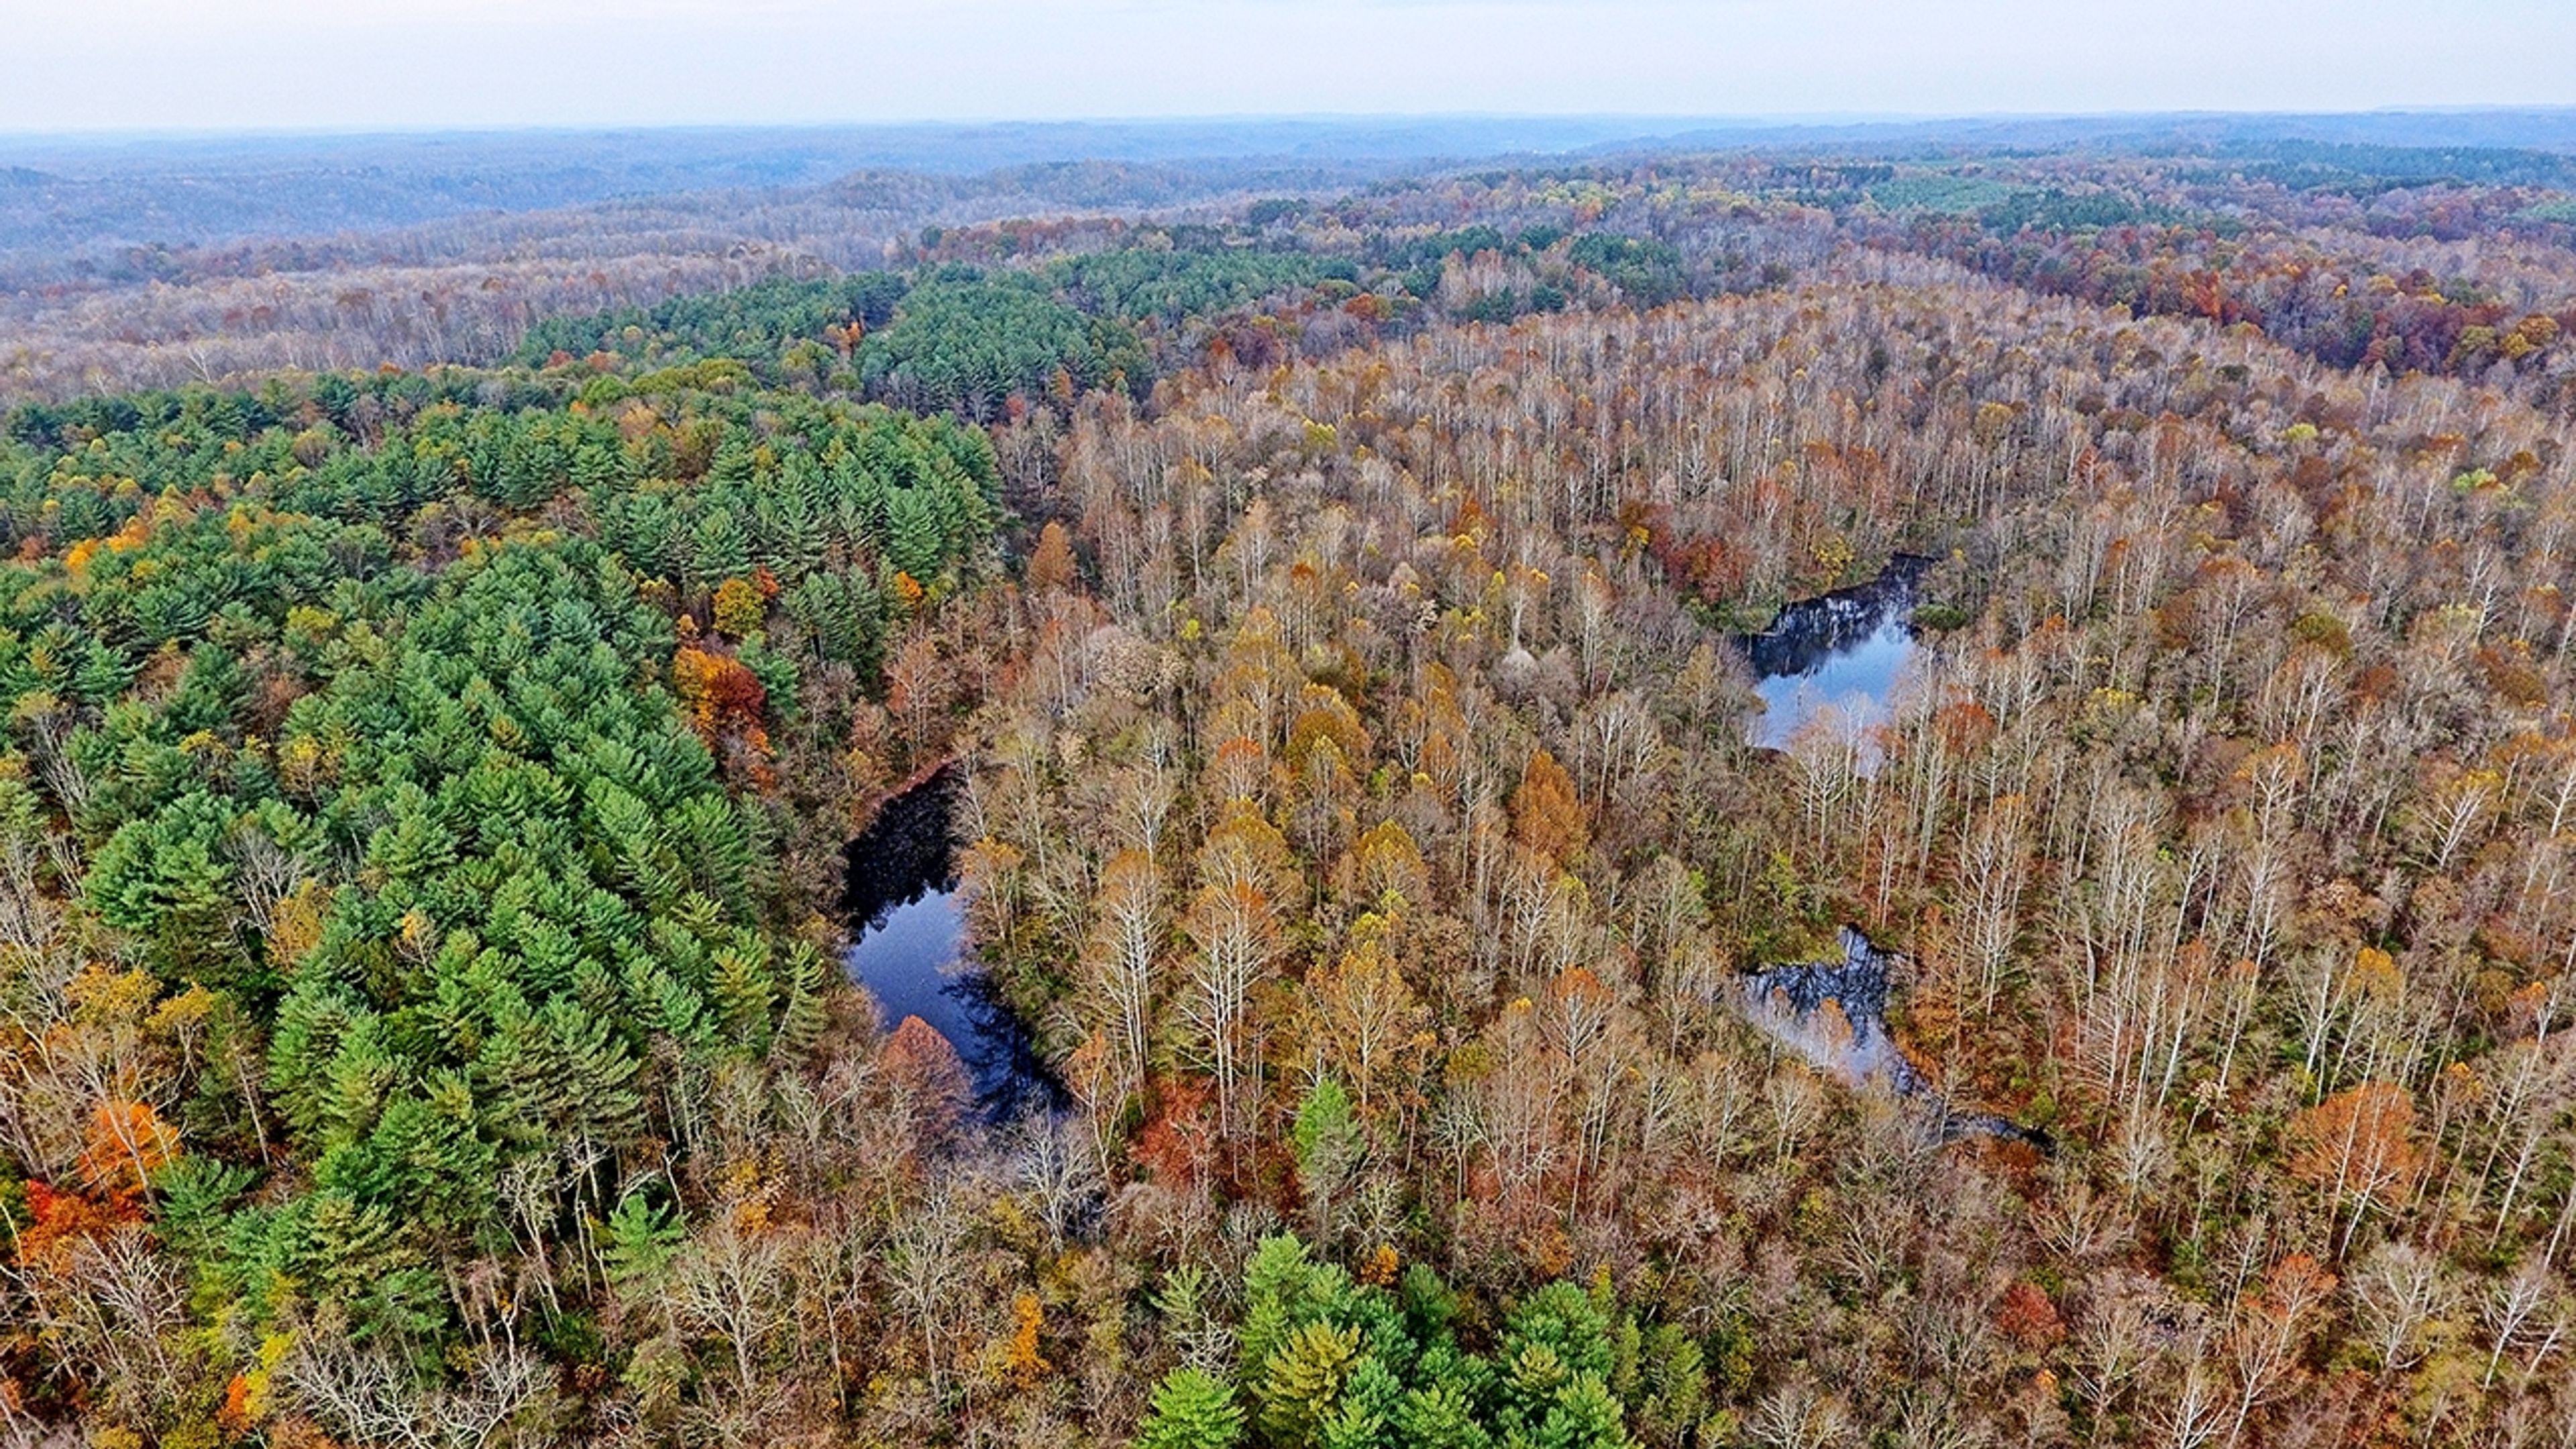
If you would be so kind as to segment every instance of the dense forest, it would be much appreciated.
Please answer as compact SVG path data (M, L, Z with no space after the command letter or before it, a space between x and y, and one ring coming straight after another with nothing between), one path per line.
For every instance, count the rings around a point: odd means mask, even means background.
M1399 176L1349 191L905 226L869 255L669 274L552 311L495 309L471 346L173 378L14 372L0 463L0 1425L31 1445L1136 1444L1156 1449L2576 1445L2576 365L2576 166L2551 153L2271 141L1952 154L1721 152ZM887 1011L844 971L853 842L892 798L952 778L955 867L975 959L1062 1100L1001 1122L975 1110L962 1043ZM1874 715L1820 708L1769 749L1748 635L1901 575L1909 663ZM352 308L312 333L368 347Z
M0 404L199 383L252 386L271 372L494 364L516 354L530 327L752 286L953 261L1041 270L1075 254L1160 248L1266 252L1431 304L1449 320L1499 320L1568 303L1566 261L1619 286L1629 305L1779 284L1801 268L1863 247L1945 257L2023 287L2148 312L2244 325L2343 367L2564 379L2576 170L2561 116L2407 117L2236 119L2228 124L1864 128L1843 145L1789 136L1718 151L1614 139L1548 163L1458 164L1514 138L1510 126L1301 137L1297 124L1247 125L1239 137L1091 134L778 134L530 150L528 139L485 138L487 174L459 171L456 149L353 140L305 159L209 157L175 178L37 147L16 167L0 148ZM1444 258L1491 259L1442 291ZM838 155L862 167L827 181L778 182L817 174ZM1623 253L1546 258L1558 240ZM1585 138L1570 122L1536 144L1557 149Z

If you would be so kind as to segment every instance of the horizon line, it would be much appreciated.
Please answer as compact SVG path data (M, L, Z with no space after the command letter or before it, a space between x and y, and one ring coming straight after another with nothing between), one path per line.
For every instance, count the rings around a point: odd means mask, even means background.
M696 133L735 134L1082 128L1173 129L1210 126L1394 126L1436 124L1646 126L1783 130L2014 123L2215 120L2326 120L2392 116L2576 116L2576 102L2537 102L2399 103L2341 109L2291 108L2053 109L1940 112L1850 111L1743 113L1576 111L1294 111L1152 115L1092 115L860 118L793 121L542 122L324 126L82 127L0 130L0 142L112 142L620 135Z

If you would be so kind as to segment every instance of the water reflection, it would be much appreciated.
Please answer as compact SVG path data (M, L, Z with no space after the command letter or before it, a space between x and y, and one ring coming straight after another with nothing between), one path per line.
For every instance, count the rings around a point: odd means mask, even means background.
M859 928L844 967L876 1000L888 1029L916 1016L947 1040L967 1072L981 1117L1000 1125L1032 1111L1055 1111L1066 1105L1065 1094L1035 1052L1031 1036L965 947L963 909L956 888L948 818L956 783L952 773L944 772L883 806L869 830L849 847L848 910Z
M1859 586L1786 606L1770 631L1741 640L1766 708L1751 724L1754 745L1784 750L1797 731L1830 707L1856 735L1886 720L1889 695L1917 649L1911 617L1926 560L1899 555L1879 577Z
M1838 935L1843 959L1775 965L1747 974L1738 981L1738 1005L1752 1025L1819 1070L1855 1087L1874 1086L1928 1105L1937 1135L1945 1141L1982 1136L2027 1143L2045 1154L2055 1151L2048 1133L2001 1116L1961 1109L1928 1081L1892 1037L1887 1021L1893 957L1879 950L1858 930L1847 926Z
M1859 931L1846 927L1840 934L1843 960L1776 965L1746 975L1741 982L1745 1014L1754 1025L1820 1069L1855 1086L1876 1078L1901 1096L1923 1091L1923 1077L1890 1037L1885 1018L1890 985L1886 960Z

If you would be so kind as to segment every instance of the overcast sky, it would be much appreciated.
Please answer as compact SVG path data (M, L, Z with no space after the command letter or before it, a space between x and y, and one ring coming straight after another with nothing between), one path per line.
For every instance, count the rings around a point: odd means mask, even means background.
M2345 110L2405 105L2576 104L2576 0L1144 0L0 0L0 131L115 128L337 128L1467 112L1788 116L2210 109Z

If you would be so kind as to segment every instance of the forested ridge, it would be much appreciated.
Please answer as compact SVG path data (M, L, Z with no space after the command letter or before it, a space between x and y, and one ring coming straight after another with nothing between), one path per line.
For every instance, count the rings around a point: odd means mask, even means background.
M0 1132L0 1422L29 1442L336 1445L578 1442L1310 1446L2576 1445L2576 880L2576 559L2565 238L2531 196L2567 179L2532 155L2293 147L2253 154L2050 153L1994 162L1723 159L1493 171L1251 204L1207 222L1033 221L922 230L869 271L793 278L538 323L488 365L322 372L20 406L1 441ZM996 1127L970 1110L956 1042L882 1015L837 965L845 848L889 794L950 764L970 935L1070 1104ZM1877 726L1823 712L1776 752L1748 742L1759 699L1735 635L1918 557L1920 652ZM1739 983L1757 968L1833 957L1852 926L1895 962L1887 1026L1930 1095L1907 1098L1763 1030ZM1962 1136L1936 1100L2030 1129Z
M2129 308L2251 326L2339 365L2441 372L2524 386L2544 405L2564 410L2576 182L2561 151L2346 143L2148 129L2131 136L2011 146L1994 139L1679 151L1491 168L1418 169L1345 194L1353 167L1080 163L1015 167L968 179L872 168L826 186L685 193L514 215L486 214L379 232L241 238L222 245L124 242L98 256L98 217L76 209L42 224L75 237L0 256L0 400L48 399L185 382L253 383L271 370L489 363L510 356L532 326L754 286L959 261L1061 271L1100 251L1158 273L1178 254L1228 253L1234 265L1300 265L1487 321L1580 300L1562 263L1511 268L1561 238L1593 253L1565 258L1618 285L1631 304L1777 283L1814 260L1858 245L1946 256L2023 285ZM1436 297L1449 252L1495 260ZM42 215L69 197L46 181L16 196ZM1380 288L1370 268L1394 268L1396 287ZM1102 311L1100 296L1075 292L1081 310Z

